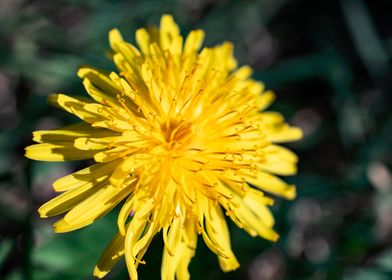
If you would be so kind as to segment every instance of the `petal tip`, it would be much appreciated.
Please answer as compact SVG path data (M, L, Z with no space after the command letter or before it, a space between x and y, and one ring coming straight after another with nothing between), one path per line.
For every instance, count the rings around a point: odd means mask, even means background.
M93 274L93 276L98 277L96 278L102 279L108 272L109 271L104 271L100 270L100 269L97 265L94 269Z
M289 200L293 200L295 199L297 194L296 191L296 186L294 185L290 185L286 191L284 193L284 197L288 199Z
M46 211L43 210L41 206L37 211L38 211L40 218L48 218L49 217L46 212Z

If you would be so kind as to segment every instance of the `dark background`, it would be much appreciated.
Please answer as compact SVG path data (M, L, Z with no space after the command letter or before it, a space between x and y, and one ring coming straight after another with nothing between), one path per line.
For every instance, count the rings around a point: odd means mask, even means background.
M298 198L292 202L278 200L273 210L277 219L276 229L281 235L280 241L273 243L251 237L230 224L234 250L241 264L239 271L226 274L221 272L215 257L201 241L190 267L193 279L244 279L257 280L304 279L385 280L392 279L392 158L391 67L392 45L392 0L343 0L339 1L273 0L220 1L206 0L156 1L84 1L70 0L54 1L0 0L0 279L10 280L23 279L90 279L95 262L116 230L116 211L85 229L65 234L53 234L51 225L55 219L40 220L35 209L55 195L50 186L53 180L84 166L83 162L61 163L32 162L23 157L24 147L32 143L31 132L38 129L57 127L75 121L73 117L48 106L47 95L56 92L85 95L82 84L75 74L79 66L86 64L108 69L115 69L104 53L108 50L107 32L116 26L130 42L134 42L134 32L137 28L158 23L162 13L173 13L184 34L195 28L206 30L206 45L210 46L228 40L234 43L239 64L249 64L255 69L254 77L265 82L267 87L276 91L278 98L272 109L281 111L290 123L302 127L305 136L302 141L288 145L300 155L299 175L286 179L298 185ZM162 244L160 235L154 241L145 258L147 265L140 265L140 279L159 279ZM122 261L106 279L127 279L126 265Z

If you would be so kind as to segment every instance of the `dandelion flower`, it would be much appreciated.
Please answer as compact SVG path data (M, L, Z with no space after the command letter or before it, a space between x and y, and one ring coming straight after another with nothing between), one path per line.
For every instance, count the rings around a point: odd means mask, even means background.
M53 183L54 190L62 193L39 208L40 216L44 218L67 213L53 225L56 232L69 232L89 225L123 202L117 220L118 233L107 247L94 269L94 275L103 278L124 254L130 278L137 279L137 268L155 235L161 231L164 243L161 271L162 279L189 279L188 265L195 253L198 235L217 257L222 271L236 270L240 266L232 251L227 223L229 219L252 236L259 236L275 242L279 236L273 229L274 219L268 207L274 203L268 193L288 199L295 198L295 187L284 182L276 175L293 175L296 171L297 155L276 143L298 140L303 136L300 129L287 125L280 113L263 111L274 100L274 94L264 88L263 84L251 79L252 70L249 66L237 67L232 44L227 42L211 48L201 48L204 35L202 30L191 31L184 41L179 28L170 15L163 15L159 28L138 29L136 33L137 47L125 42L117 29L109 32L111 55L119 73L84 67L77 71L90 98L54 94L49 98L50 102L81 119L81 122L60 129L35 131L32 139L39 143L26 147L26 156L31 159L46 161L63 161L93 159L96 164L59 179Z

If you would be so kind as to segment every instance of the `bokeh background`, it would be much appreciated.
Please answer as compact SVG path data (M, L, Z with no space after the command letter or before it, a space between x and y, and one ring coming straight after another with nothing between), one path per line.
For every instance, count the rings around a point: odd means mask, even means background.
M108 49L107 32L116 26L130 42L134 42L133 32L139 27L158 23L162 13L172 13L181 26L184 34L195 28L206 29L206 44L210 46L227 40L234 42L236 55L240 64L250 64L255 70L254 76L276 91L278 98L272 109L282 111L289 122L302 128L305 136L302 141L288 145L300 155L299 174L287 180L298 185L298 198L291 202L278 199L273 209L277 219L276 229L281 235L280 241L273 243L251 237L231 224L232 243L242 267L237 271L226 274L221 272L215 257L201 241L198 245L197 254L189 267L194 279L242 279L259 280L301 279L392 280L392 115L391 110L392 0L320 0L243 0L116 1L38 0L0 0L0 279L8 280L27 279L49 280L56 279L90 279L95 262L116 230L115 211L88 228L65 234L54 235L51 225L55 219L40 220L36 210L41 204L55 195L50 186L52 181L84 166L84 162L58 163L32 162L23 157L24 147L31 144L31 132L38 129L58 127L75 121L72 116L48 106L46 97L55 91L85 96L81 81L76 76L77 67L87 64L109 69L114 67L104 54ZM162 244L161 238L156 238L145 258L147 265L140 265L140 279L159 279ZM107 279L127 279L125 264L121 261Z

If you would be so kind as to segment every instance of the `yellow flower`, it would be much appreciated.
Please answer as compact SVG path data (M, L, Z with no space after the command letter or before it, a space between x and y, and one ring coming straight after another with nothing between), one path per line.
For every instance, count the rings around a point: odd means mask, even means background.
M274 219L268 207L274 202L266 193L290 199L295 198L295 188L274 175L293 175L296 171L297 156L287 149L275 144L301 139L301 129L290 127L278 112L262 112L274 100L274 93L265 90L262 83L250 79L251 67L238 67L233 55L233 45L227 42L212 48L204 48L200 51L204 35L202 30L191 31L184 42L178 27L171 16L163 15L159 28L139 29L136 33L138 48L124 41L118 30L114 29L109 34L112 58L120 73L102 71L88 67L79 69L78 73L91 99L57 94L50 97L51 103L80 118L82 122L57 130L35 131L32 139L39 143L26 148L26 157L37 160L58 161L94 159L94 165L59 179L53 183L54 190L62 193L38 209L42 218L68 213L54 225L55 232L67 232L87 226L106 214L118 204L124 202L118 217L118 233L103 253L94 271L95 276L103 278L124 254L131 280L137 279L137 267L155 235L161 230L164 244L161 279L189 279L188 266L195 252L198 234L202 237L209 249L216 254L223 272L238 268L239 264L231 249L230 238L225 215L251 235L274 241L279 237L273 229Z

